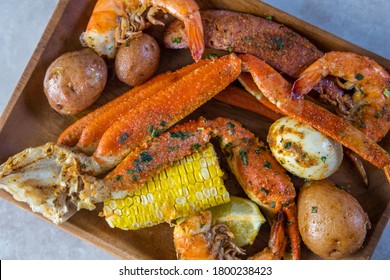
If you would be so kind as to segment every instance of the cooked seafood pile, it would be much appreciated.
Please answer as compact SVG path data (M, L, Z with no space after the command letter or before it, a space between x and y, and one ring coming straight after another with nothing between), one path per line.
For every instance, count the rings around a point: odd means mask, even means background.
M103 215L112 228L136 229L162 222L173 224L179 218L184 219L175 228L173 238L179 258L233 258L245 252L234 243L234 235L227 226L216 222L208 208L230 201L223 184L218 161L206 156L199 158L200 151L215 142L219 144L231 172L248 197L258 205L272 227L268 245L251 258L256 259L286 259L289 252L294 260L301 256L301 236L310 249L324 258L346 258L361 247L347 245L335 248L330 242L319 250L311 231L303 231L298 222L304 212L299 214L297 192L287 171L308 180L325 179L338 170L342 159L342 146L346 147L359 166L358 156L382 170L390 183L390 154L377 144L390 130L390 76L381 66L369 58L346 52L330 52L323 54L309 41L290 29L274 22L250 15L227 11L200 11L195 1L142 1L98 0L85 32L81 36L82 43L106 59L114 58L120 48L140 37L150 25L164 24L156 18L159 10L169 13L179 20L172 23L165 31L165 46L172 48L188 47L195 62L173 72L168 71L153 77L81 118L64 130L55 143L47 143L39 147L29 148L11 157L0 166L0 187L11 193L16 200L28 203L34 212L39 212L56 224L64 222L70 215L81 209L94 209L97 203L104 202ZM274 128L267 139L272 150L253 133L236 120L219 117L214 119L202 118L179 122L214 97L223 102L254 111L275 120L285 115L289 117L293 125L282 124ZM316 89L323 98L340 108L337 115L303 96ZM347 198L360 214L361 226L356 228L362 242L369 227L369 221L357 201ZM201 59L205 46L230 52L224 56ZM322 149L302 145L304 137L321 139ZM230 85L237 79L245 90ZM283 75L296 79L292 85ZM288 155L281 153L280 149L288 149ZM326 203L320 209L326 212ZM55 74L61 78L61 71Z

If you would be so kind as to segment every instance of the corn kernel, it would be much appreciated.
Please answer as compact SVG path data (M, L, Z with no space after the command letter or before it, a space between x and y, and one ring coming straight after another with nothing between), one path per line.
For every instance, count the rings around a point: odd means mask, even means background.
M201 157L200 153L198 152L196 152L192 154L192 159L193 157L194 162L199 160Z
M199 164L201 167L202 168L207 168L207 162L204 158L200 158L202 159L199 159Z
M122 209L125 207L125 201L123 200L118 200L116 204L117 208Z
M206 199L210 198L210 190L206 188L202 190L202 192L203 194Z
M207 179L209 180L205 180L204 183L205 187L210 189L211 187L212 189L213 185L212 179Z
M154 181L151 180L147 182L147 187L148 193L154 193L156 189Z
M195 193L195 194L197 201L199 201L203 199L203 193L199 191Z
M197 199L195 195L193 194L189 195L187 198L188 202L193 202L197 201Z
M201 168L201 166L199 162L198 161L194 161L193 163L193 167L194 171L199 171Z
M209 173L211 178L215 178L217 175L217 170L215 166L213 165L211 166L209 166L208 169Z
M109 203L109 207L113 210L115 210L117 208L116 201L115 200L111 200Z
M192 162L189 161L185 163L185 168L188 173L193 172L193 169Z
M195 184L196 180L194 174L195 173L188 173L188 182L191 184Z
M210 197L208 201L209 201L209 202L212 207L218 205L218 204L215 198L214 197Z
M203 180L206 180L210 178L210 174L207 168L206 169L205 167L201 169L201 174L203 178Z
M125 199L125 205L128 207L132 205L133 204L133 200L131 196L127 196Z
M187 197L189 194L188 188L185 186L183 186L182 189L182 193L184 197Z
M194 172L194 174L196 182L203 182L203 178L202 174L200 170L198 170Z
M184 165L182 164L178 166L178 168L179 174L183 176L183 175L187 175L185 174L187 173Z

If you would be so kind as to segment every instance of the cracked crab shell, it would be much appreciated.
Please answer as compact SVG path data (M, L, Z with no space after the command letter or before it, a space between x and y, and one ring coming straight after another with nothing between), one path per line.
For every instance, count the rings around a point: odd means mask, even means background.
M338 170L343 158L343 154L342 145L330 138L307 125L301 123L290 117L283 117L272 124L269 130L267 140L273 155L281 164L286 170L299 177L311 180L320 180L328 177Z

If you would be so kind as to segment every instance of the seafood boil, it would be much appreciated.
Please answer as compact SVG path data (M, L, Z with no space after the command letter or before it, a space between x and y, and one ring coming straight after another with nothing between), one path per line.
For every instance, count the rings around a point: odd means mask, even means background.
M327 52L302 71L291 76L299 77L292 85L275 69L255 55L232 53L217 58L201 59L204 49L201 13L194 1L108 1L98 0L82 40L88 46L104 57L114 57L117 45L126 43L150 25L161 24L155 17L159 8L170 13L184 23L192 57L196 62L174 71L163 72L80 118L62 132L56 143L50 142L34 148L29 148L11 157L0 166L0 187L13 195L16 200L26 202L31 208L57 224L64 222L70 216L81 209L93 210L100 203L112 198L126 198L131 192L139 190L152 177L211 142L218 143L232 174L248 198L257 203L266 216L271 228L268 245L265 249L259 248L252 259L283 259L290 250L293 260L301 257L301 239L298 227L296 203L298 190L291 177L273 156L265 143L236 120L219 117L211 119L201 117L196 120L188 120L192 113L215 97L223 102L261 113L274 120L287 115L333 139L369 163L382 170L390 183L390 155L378 143L387 133L390 127L388 106L389 102L390 76L384 69L372 60L350 52ZM173 240L178 257L183 259L204 258L211 259L234 258L245 253L232 241L233 235L228 227L216 223L209 211L195 212L173 229ZM321 96L341 108L338 116L304 97L329 74L336 76L335 83L342 88L343 96L331 95L337 91L325 89ZM185 246L194 238L200 242L195 245L200 255ZM248 92L254 97L246 102L236 102ZM246 90L230 85L237 80ZM102 16L108 25L102 29Z

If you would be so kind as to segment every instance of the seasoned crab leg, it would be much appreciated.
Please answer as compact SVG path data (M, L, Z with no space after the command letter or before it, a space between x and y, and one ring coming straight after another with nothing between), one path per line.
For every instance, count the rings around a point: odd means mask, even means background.
M111 110L115 110L115 108L124 102L128 102L134 104L136 104L142 100L143 100L143 95L138 93L145 91L151 87L157 87L161 84L165 85L165 81L171 81L172 76L170 72L166 72L162 74L155 77L143 84L132 89L93 111L87 115L81 118L71 125L66 129L62 132L57 141L57 144L72 147L78 143L83 132L86 127L96 120L97 117ZM145 96L146 99L149 96Z
M237 122L223 118L218 118L214 120L207 120L202 118L195 122L191 122L176 126L168 132L153 140L145 147L132 152L126 159L103 179L110 191L118 192L130 188L136 188L139 183L144 182L154 173L165 168L174 161L180 159L209 142L210 137L218 139L223 152L227 155L227 161L232 172L248 196L261 207L270 221L279 211L283 211L289 222L288 232L292 246L293 257L299 260L300 252L300 239L297 224L294 199L296 194L294 186L285 171L273 157L270 151L249 131L245 129Z
M108 103L85 117L88 121L82 131L76 146L78 150L91 155L96 149L103 135L110 126L115 122L126 116L129 112L152 96L157 95L162 91L188 74L210 62L210 61L205 60L197 63L191 64L174 72L168 72L161 74L150 80L144 84L134 88L128 92ZM104 110L100 108L106 108ZM90 118L89 115L93 115Z
M263 116L271 120L275 121L283 116L283 115L274 110L270 109L262 103L261 103L253 96L246 91L238 87L231 85L230 84L227 88L213 98L226 104L227 104L248 110ZM247 74L243 73L241 74Z
M93 156L97 161L104 165L112 167L121 162L126 155L142 143L151 139L155 136L157 132L163 131L170 127L175 123L191 113L229 85L239 75L241 68L241 62L234 53L219 59L214 59L185 76L139 105L110 126L103 135Z
M343 119L331 113L325 109L305 99L292 100L290 96L291 90L291 85L277 72L271 67L259 59L251 55L239 55L240 59L242 60L244 69L248 71L263 94L285 114L294 118L301 122L311 126L316 129L344 145L375 166L384 170L384 171L390 183L390 155L373 140L358 129L348 123Z

